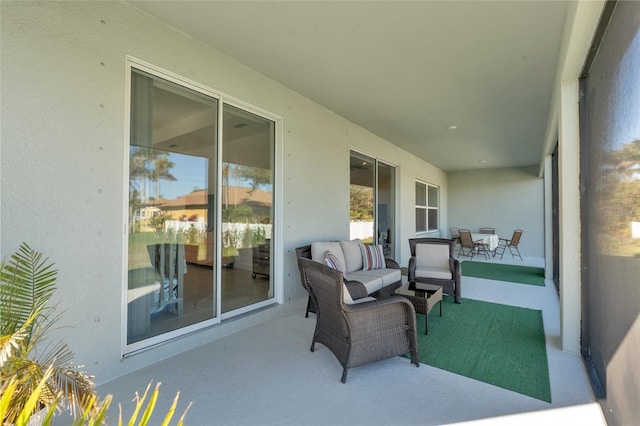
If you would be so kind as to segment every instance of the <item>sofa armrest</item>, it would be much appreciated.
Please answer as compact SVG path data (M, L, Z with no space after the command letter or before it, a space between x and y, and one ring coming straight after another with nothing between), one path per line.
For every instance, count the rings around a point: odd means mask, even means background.
M386 268L391 269L401 269L400 265L394 260L393 259L385 258L385 264Z
M411 328L415 327L416 316L415 309L408 299L401 296L393 296L388 298L351 305L344 305L344 310L350 320L360 322L362 326L367 327L375 326L381 322L384 322L384 318L390 316L389 313L395 311L400 317L404 317L402 321Z
M344 283L347 288L352 299L355 300L363 298L369 296L366 288L361 282L353 280L346 280L345 278Z
M457 284L455 285L459 285L461 278L462 273L461 272L461 265L459 260L451 257L450 262L450 269L452 273L452 276L454 280Z
M409 260L408 268L407 272L408 274L408 281L415 281L416 260L414 256L411 256Z
M454 274L455 276L456 272L459 276L460 274L460 263L458 259L453 258L449 258L449 268L453 275Z

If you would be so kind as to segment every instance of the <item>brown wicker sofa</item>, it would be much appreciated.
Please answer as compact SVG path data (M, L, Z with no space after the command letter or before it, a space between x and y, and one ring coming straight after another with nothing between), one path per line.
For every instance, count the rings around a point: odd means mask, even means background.
M324 263L324 258L328 252L336 254L343 266L344 283L348 291L347 299L351 299L355 302L368 297L382 298L391 296L402 284L400 265L392 259L384 259L384 264L375 269L365 269L362 258L361 249L362 242L357 239L346 241L316 242L295 249L298 258L304 258L313 260L319 263ZM315 311L309 298L306 314Z
M331 350L343 367L341 382L345 383L349 368L400 355L410 354L411 363L419 367L416 330L416 316L414 307L407 299L397 296L350 305L344 303L343 273L308 258L297 257L303 286L307 291L316 309L316 325L310 350L314 352L316 343L322 344Z

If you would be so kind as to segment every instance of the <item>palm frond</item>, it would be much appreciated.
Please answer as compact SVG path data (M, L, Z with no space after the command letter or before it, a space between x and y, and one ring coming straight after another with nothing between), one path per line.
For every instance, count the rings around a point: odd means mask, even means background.
M30 326L40 314L43 307L36 307L36 309L27 320L24 324L23 324L14 332L11 334L0 336L0 368L2 368L7 360L11 357L14 352L20 348L20 346L28 336Z
M41 397L40 392L46 388L45 384L49 377L51 373L51 369L47 369L41 377L39 382L32 393L28 397L16 419L15 424L18 425L23 425L27 424L28 419L40 404Z
M0 316L3 335L13 334L22 324L26 323L38 306L45 306L56 289L55 285L57 274L53 263L49 262L49 258L43 258L43 254L31 249L26 243L22 243L18 251L11 256L8 262L4 261L0 264Z
M0 336L4 336L0 342L0 384L17 377L17 382L8 416L14 420L19 413L29 402L36 390L38 395L36 407L49 407L59 403L61 407L68 409L75 415L77 407L86 408L82 405L95 395L91 377L72 364L73 354L66 344L60 342L49 345L44 343L45 334L60 317L48 303L56 289L57 272L52 262L23 242L18 251L7 260L0 263ZM47 371L49 375L43 385L39 384Z
M60 392L63 397L60 402L61 407L70 409L75 418L76 412L76 407L81 407L83 410L87 408L87 402L90 398L95 396L94 388L93 377L80 370L83 367L72 365L73 353L69 348L66 343L58 342L57 343L47 346L43 355L39 358L39 362L43 365L51 365L53 370L48 385L56 392Z

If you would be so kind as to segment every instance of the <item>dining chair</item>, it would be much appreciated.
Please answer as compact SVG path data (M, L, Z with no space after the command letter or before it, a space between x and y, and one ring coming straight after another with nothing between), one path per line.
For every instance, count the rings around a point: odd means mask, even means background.
M506 249L508 248L514 259L516 255L522 260L523 259L519 251L518 246L523 232L524 231L520 229L516 229L513 234L511 239L499 238L499 243L494 255L500 254L501 260Z
M465 229L460 229L460 237L461 247L459 253L459 255L470 257L472 259L474 255L481 253L485 256L485 259L488 259L490 251L489 250L488 245L481 241L473 241L472 236L470 231Z
M455 246L454 244L454 248L458 248L457 247L460 243L460 232L459 228L455 227L451 227L450 230L450 236L452 240L454 240Z
M495 234L495 228L491 227L482 227L480 228L479 229L479 233L482 234Z

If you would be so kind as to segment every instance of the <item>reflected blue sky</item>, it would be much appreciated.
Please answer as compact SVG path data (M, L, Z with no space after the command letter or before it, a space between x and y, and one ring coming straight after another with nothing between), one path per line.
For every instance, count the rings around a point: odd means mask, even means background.
M160 195L165 198L171 200L191 192L195 189L206 189L208 181L207 177L208 173L208 159L203 157L174 153L170 153L169 160L175 164L175 167L171 170L171 174L176 178L176 181L161 180L160 185Z

